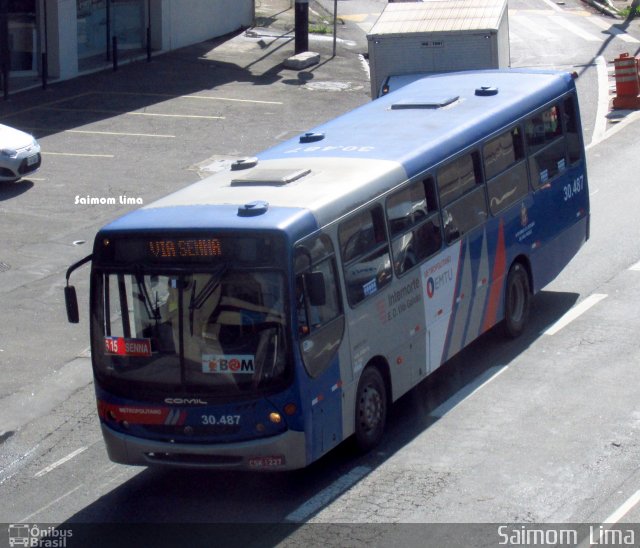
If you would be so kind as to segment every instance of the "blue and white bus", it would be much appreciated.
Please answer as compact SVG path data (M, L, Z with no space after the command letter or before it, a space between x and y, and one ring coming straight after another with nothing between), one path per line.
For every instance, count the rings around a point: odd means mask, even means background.
M237 160L229 168L118 219L97 232L92 255L68 268L66 295L70 322L79 320L74 288L67 283L72 270L91 260L90 295L91 352L100 420L110 459L127 464L282 470L303 468L349 437L362 449L371 449L381 440L389 405L480 335L500 322L508 336L517 337L525 328L532 296L557 276L589 237L589 202L584 148L575 84L571 75L559 72L510 70L457 73L424 78L254 157Z

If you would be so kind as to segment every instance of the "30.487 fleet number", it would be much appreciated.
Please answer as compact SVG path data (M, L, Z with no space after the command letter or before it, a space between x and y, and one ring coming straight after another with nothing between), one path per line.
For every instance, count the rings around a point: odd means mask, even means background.
M222 415L218 416L214 415L201 415L201 424L210 426L219 425L238 425L240 422L240 415Z
M569 200L584 190L584 175L580 175L574 179L572 183L564 185L563 190L563 198L565 202Z

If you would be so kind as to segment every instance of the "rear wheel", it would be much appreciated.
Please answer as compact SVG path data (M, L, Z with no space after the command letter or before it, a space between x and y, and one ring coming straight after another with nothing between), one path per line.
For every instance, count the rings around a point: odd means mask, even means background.
M505 293L505 311L504 330L506 335L511 338L515 338L521 335L524 330L529 316L531 295L528 275L523 265L519 263L515 263L510 270L507 279Z
M369 366L362 374L358 385L355 414L355 439L358 449L364 452L368 451L377 445L381 441L384 431L386 420L388 404L387 393L384 380L380 372L376 367Z

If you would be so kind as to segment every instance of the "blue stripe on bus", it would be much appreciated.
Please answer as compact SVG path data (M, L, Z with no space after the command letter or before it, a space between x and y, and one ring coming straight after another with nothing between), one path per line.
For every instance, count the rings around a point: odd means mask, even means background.
M278 207L269 207L266 213L260 215L243 217L238 216L238 205L192 205L190 206L174 206L154 208L143 208L130 213L105 226L102 231L109 232L172 230L192 230L196 227L200 230L216 229L233 230L284 230L293 241L318 229L317 220L309 210L302 208Z
M523 78L513 69L509 71L485 71L431 76L415 82L311 130L311 133L323 133L323 140L301 145L298 137L266 151L258 156L262 160L299 157L332 158L355 158L399 161L410 177L422 172L426 166L434 165L547 103L550 97L558 97L576 87L569 74L546 71L528 71L529 77ZM447 94L460 97L460 101L446 108L419 108L391 110L393 103L412 101L419 102ZM475 90L483 85L499 88L496 96L475 96ZM443 127L450 130L443 132Z

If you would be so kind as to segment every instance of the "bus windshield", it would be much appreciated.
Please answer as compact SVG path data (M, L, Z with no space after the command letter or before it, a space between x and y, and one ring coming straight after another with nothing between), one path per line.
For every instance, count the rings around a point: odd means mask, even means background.
M98 273L95 286L94 339L96 374L103 380L123 387L130 383L142 383L151 391L180 389L228 396L266 390L281 384L287 374L287 356L288 348L284 301L284 277L280 272L265 270L232 270L221 264L209 272L169 274L141 273Z

